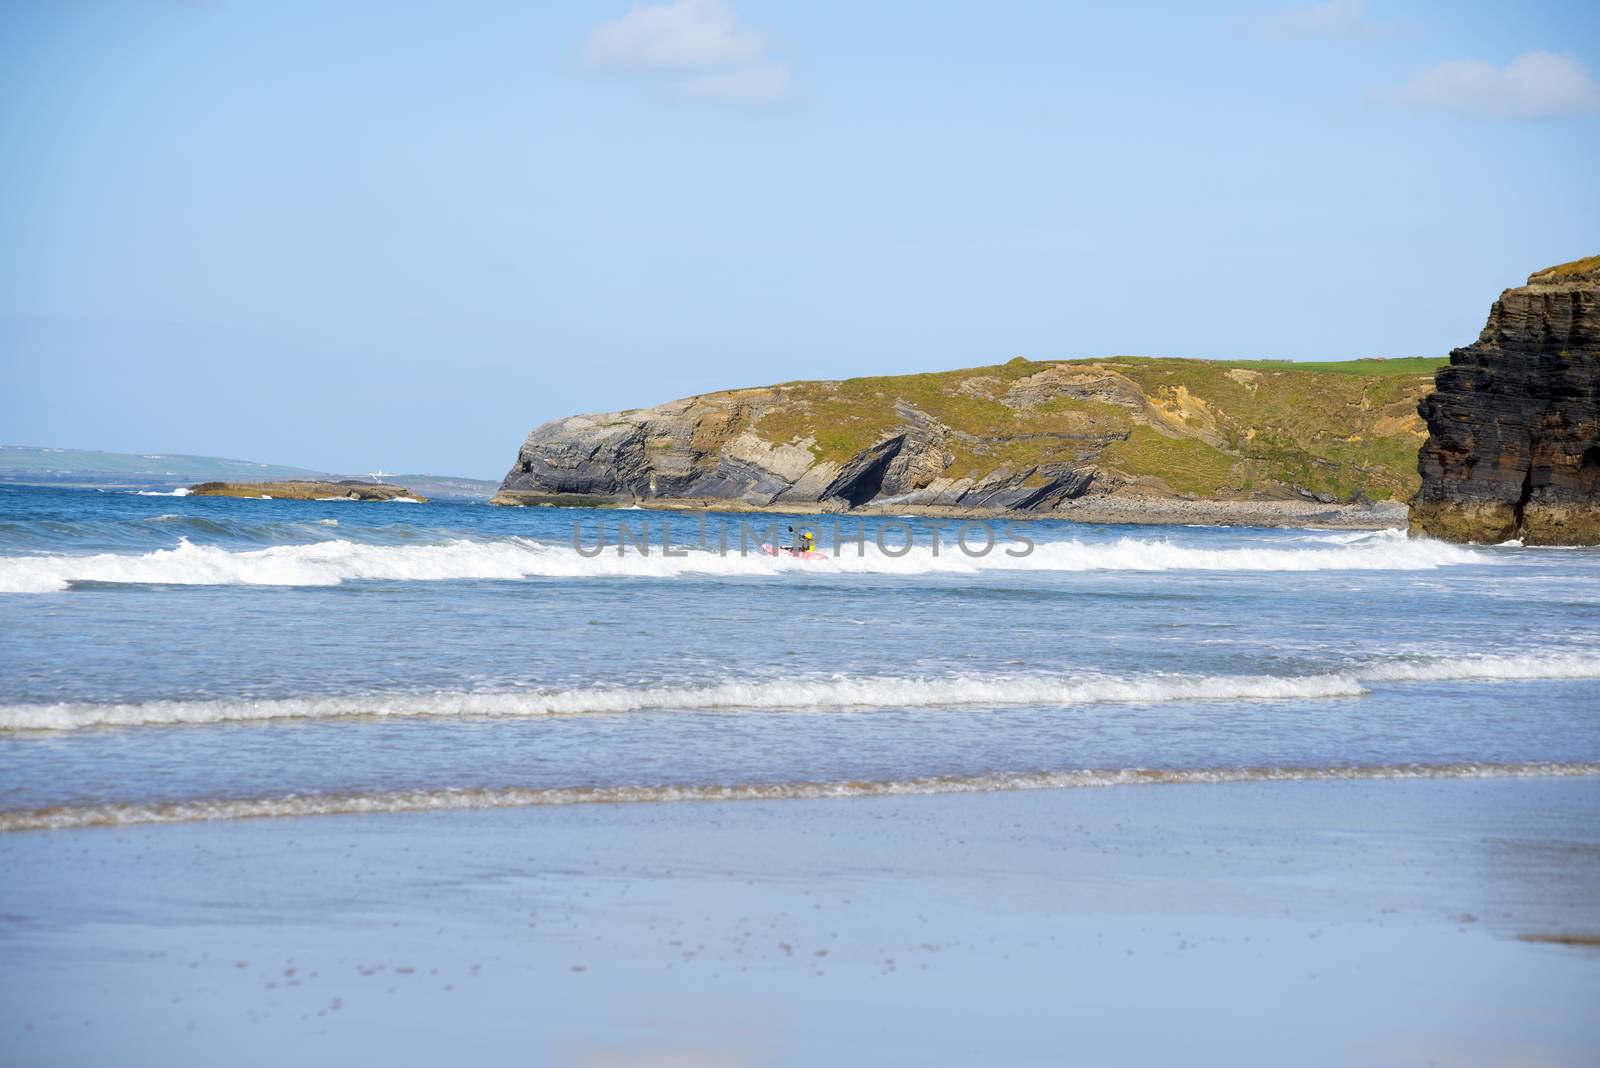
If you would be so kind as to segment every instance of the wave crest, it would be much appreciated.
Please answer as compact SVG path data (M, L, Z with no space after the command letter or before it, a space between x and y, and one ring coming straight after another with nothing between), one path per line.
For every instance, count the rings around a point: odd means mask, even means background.
M620 556L613 547L589 557L574 548L517 538L491 541L460 539L432 545L377 545L334 540L239 551L181 541L177 547L143 554L0 556L0 592L35 593L62 591L79 582L191 585L329 586L352 580L431 581L545 578L672 578L684 576L768 577L789 574L970 574L988 571L1235 571L1418 570L1491 561L1483 551L1433 541L1393 538L1314 548L1289 547L1201 548L1160 540L1122 538L1113 542L1040 542L1027 555L1011 556L1001 546L982 558L969 556L954 547L918 546L897 557L868 544L861 553L849 542L828 561L802 561L786 557L694 550L666 557L658 544L645 556L634 550Z
M1310 700L1362 696L1367 684L1433 681L1555 680L1600 678L1600 652L1456 657L1407 657L1344 666L1340 670L1301 676L1157 674L1118 676L1099 674L998 674L928 677L834 675L644 686L602 686L538 692L452 692L152 701L133 703L0 704L0 730L68 730L92 727L203 724L289 719L452 717L508 718L657 711L784 711L961 707L1030 707L1250 700Z
M784 710L1057 705L1215 700L1320 698L1358 695L1364 692L1356 680L1336 675L1307 677L1154 675L1126 678L1103 676L991 676L969 677L825 677L721 682L695 685L590 687L548 692L484 692L296 697L275 699L163 700L129 704L71 703L0 706L0 730L62 730L86 727L164 725L355 717L527 717L655 711Z
M0 832L73 829L146 824L379 813L427 812L586 804L660 803L690 801L800 800L1108 787L1113 786L1369 780L1600 776L1600 763L1458 764L1325 767L1069 770L896 780L694 785L645 785L594 787L436 789L248 798L227 798L145 803L118 803L0 811Z

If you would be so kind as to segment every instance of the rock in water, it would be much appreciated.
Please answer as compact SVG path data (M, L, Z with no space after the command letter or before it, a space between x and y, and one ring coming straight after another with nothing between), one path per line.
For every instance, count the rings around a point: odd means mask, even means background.
M1418 404L1430 434L1418 456L1422 485L1410 508L1411 531L1454 541L1500 542L1514 538L1536 545L1600 545L1600 255L1536 272L1523 287L1505 290L1494 304L1478 342L1452 351L1449 364L1436 374L1436 390Z
M427 499L402 486L353 480L327 481L317 480L290 480L261 482L209 482L187 487L192 496L223 496L249 499L386 501L405 500L426 504Z

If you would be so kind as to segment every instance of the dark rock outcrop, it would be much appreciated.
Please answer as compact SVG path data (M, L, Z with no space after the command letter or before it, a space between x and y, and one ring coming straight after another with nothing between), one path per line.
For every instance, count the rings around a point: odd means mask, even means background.
M404 486L355 480L325 481L303 480L262 482L207 482L188 487L190 496L222 496L248 499L381 501L408 500L425 503L427 499L419 496Z
M1451 353L1449 365L1438 372L1435 391L1418 406L1430 435L1418 455L1422 486L1409 511L1412 531L1454 541L1499 542L1515 538L1536 545L1600 545L1600 256L1534 273L1523 287L1505 290L1494 304L1478 341Z

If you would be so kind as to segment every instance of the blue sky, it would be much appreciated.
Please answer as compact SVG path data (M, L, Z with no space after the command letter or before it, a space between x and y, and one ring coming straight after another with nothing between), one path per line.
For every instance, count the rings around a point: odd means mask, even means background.
M981 4L678 0L661 4L18 0L0 7L0 362L0 443L219 454L343 471L404 470L500 477L532 425L569 413L646 405L697 391L791 379L941 369L1003 360L1120 354L1316 358L1442 353L1475 337L1493 295L1540 267L1600 251L1600 4L1564 3Z

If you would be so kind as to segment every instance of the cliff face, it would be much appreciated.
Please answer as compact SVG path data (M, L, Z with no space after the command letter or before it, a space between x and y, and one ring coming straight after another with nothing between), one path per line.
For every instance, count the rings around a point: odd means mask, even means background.
M1600 545L1600 256L1534 273L1523 287L1506 290L1494 304L1478 342L1452 351L1449 365L1438 372L1435 391L1418 405L1430 434L1418 457L1422 485L1409 513L1412 531L1457 541L1497 542L1515 538L1539 545Z
M1403 500L1416 491L1415 458L1425 430L1414 410L1441 361L1416 359L1311 365L1281 362L1229 363L1128 357L1095 361L1032 362L1019 358L1003 365L934 374L798 383L701 395L645 409L565 418L532 431L495 498L495 503L577 505L647 504L843 511L857 509L1048 512L1089 497L1212 501Z

